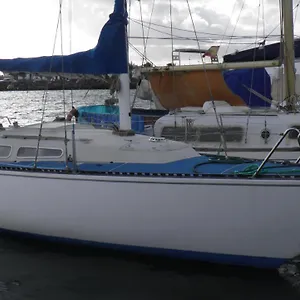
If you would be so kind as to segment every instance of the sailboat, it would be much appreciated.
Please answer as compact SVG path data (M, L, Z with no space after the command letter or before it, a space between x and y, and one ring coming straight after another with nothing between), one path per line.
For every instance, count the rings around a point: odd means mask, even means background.
M280 43L270 44L224 56L224 62L214 62L195 65L164 66L153 68L149 67L141 69L142 75L146 75L160 104L171 112L156 120L153 126L153 135L179 141L183 141L190 144L202 154L215 154L251 158L264 158L285 129L289 127L300 128L299 115L295 107L291 110L283 105L278 101L272 101L276 96L277 80L273 80L273 85L269 75L264 68L269 67L280 67L284 61L285 71L291 56L300 57L300 39L296 40L293 47L290 51L284 46L287 41L287 33ZM274 155L273 159L295 160L298 156L298 149L297 135L290 134ZM294 80L289 80L284 83L286 95L280 92L281 100L288 98L290 86L294 84ZM285 20L292 17L292 12L283 11ZM289 21L285 21L285 28L289 27ZM283 52L284 60L280 59Z
M127 21L126 0L115 0L114 10L102 30L97 46L91 50L66 56L8 59L0 59L0 69L4 71L45 72L92 74L114 73L120 76L121 88L119 92L120 127L113 130L100 129L88 124L53 122L30 125L0 131L0 188L2 195L0 202L0 227L3 230L52 240L88 244L123 250L214 262L269 268L276 268L288 261L293 261L300 253L300 225L298 196L300 191L299 162L289 163L270 162L269 158L289 132L300 133L297 129L288 129L264 161L200 156L189 144L136 134L131 129L126 25ZM287 6L292 1L284 1Z

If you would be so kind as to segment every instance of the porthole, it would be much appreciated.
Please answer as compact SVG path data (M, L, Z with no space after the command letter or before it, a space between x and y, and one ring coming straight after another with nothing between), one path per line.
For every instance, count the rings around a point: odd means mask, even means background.
M269 139L270 135L270 131L267 129L265 129L261 131L261 138L265 139L263 140Z

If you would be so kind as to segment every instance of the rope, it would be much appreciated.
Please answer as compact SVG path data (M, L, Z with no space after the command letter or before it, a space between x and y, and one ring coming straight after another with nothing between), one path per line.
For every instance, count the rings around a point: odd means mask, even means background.
M287 166L268 166L270 167L265 167L261 170L260 174L268 174L285 175L289 175L300 174L300 171L299 166L295 166L293 167L298 167L298 169L284 170L276 170L276 172L274 173L270 172L270 170L280 168L287 168ZM240 171L235 171L234 174L239 175L247 175L251 176L254 175L259 166L255 164L254 164L245 168L244 170Z
M203 174L197 171L197 168L205 165L214 164L229 164L234 166L226 170L221 174L227 173L224 175L242 175L251 176L255 173L261 162L257 160L257 162L255 165L255 160L250 159L238 158L230 157L232 158L221 157L221 156L214 159L212 155L212 158L207 161L198 163L193 166L192 172L195 174ZM294 165L285 165L277 162L277 165L267 166L263 167L260 174L284 175L295 175L300 174L300 165L292 164ZM248 164L252 163L244 168L243 170L239 171L233 171L232 173L228 173L228 171L238 165ZM273 170L276 169L285 169L283 170L277 170L273 173L269 170ZM291 167L294 169L286 169Z

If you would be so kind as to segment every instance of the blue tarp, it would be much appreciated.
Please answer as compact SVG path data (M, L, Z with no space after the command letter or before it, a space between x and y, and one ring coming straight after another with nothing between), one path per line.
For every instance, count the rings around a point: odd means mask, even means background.
M118 74L127 73L128 67L127 51L126 32L127 21L126 0L115 0L114 12L109 17L109 19L102 30L96 47L90 50L69 55L61 56L48 56L33 58L0 59L0 70L6 72L11 72L15 71L20 72L35 72L46 73L50 72L57 73L65 73L88 74L94 75L109 74Z
M243 62L271 60L275 60L281 58L283 53L282 48L283 48L281 43L274 43L272 44L258 47L226 55L223 58L225 63L232 62ZM299 58L300 56L300 39L298 39L294 41L295 58Z
M247 106L252 107L270 107L270 103L268 103L252 93L245 87L247 87L256 91L271 100L272 100L271 91L271 81L270 76L264 68L257 69L246 69L225 71L223 74L224 79L227 85L233 93L241 97L244 101Z
M82 124L92 124L100 126L104 128L111 128L113 123L114 124L119 125L120 120L119 115L119 113L117 112L97 113L87 112L78 110L80 115L79 118L78 122ZM131 128L137 133L144 133L145 128L144 127L144 118L142 115L132 114L131 117Z

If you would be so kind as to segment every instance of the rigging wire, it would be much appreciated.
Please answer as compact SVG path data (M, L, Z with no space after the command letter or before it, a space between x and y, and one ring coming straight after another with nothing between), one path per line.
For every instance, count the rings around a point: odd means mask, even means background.
M173 40L184 41L199 41L207 43L213 43L211 42L216 41L220 44L227 44L226 40L220 41L219 40L219 39L198 38L186 37L178 37L174 36L173 35ZM148 36L147 40L171 40L172 38L170 37ZM238 45L253 45L253 42L231 42L231 45L235 44ZM131 39L143 39L143 37L139 36L130 36ZM164 34L168 35L170 34L166 33ZM277 36L280 37L280 35Z
M60 32L61 42L60 40L61 48L61 59L62 67L61 72L62 70L62 75L64 75L64 63L63 52L64 54L63 47L63 33L62 14L62 6L63 0L60 0ZM68 164L68 158L69 160L68 151L68 146L67 127L66 118L64 118L64 135L65 153L65 157L66 169L69 169ZM65 76L63 76L61 77L62 81L62 85L63 103L63 111L65 117L66 115L66 106L65 87Z
M129 5L128 18L129 22L128 23L128 39L130 34L131 30L131 21L130 23L131 19L131 14L132 2L133 1L129 0Z
M201 34L211 36L217 36L215 37L220 38L222 37L234 39L238 38L243 38L247 39L251 38L255 38L255 36L251 35L231 35L221 34L209 32L200 31L196 31L197 34ZM144 25L145 27L148 23L147 28L149 25L163 28L170 29L170 26L157 23L153 22L149 22L144 20ZM180 28L173 26L173 29L177 31L187 32L193 34L194 36L194 31L192 30ZM139 19L131 18L130 16L130 20L135 23L141 24ZM279 37L278 33L274 35L270 34L268 35L271 37ZM153 28L150 29L154 30ZM260 37L263 38L263 36Z
M235 25L233 29L232 35L233 35L235 31L240 18L240 17L245 5L245 0L243 0L243 1L238 17ZM228 45L225 52L227 54L232 38L230 38L229 41Z
M276 35L274 36L279 36L280 38L281 43L282 41L282 17L280 12L280 20L279 24L278 24L269 32L270 33L266 35L264 39L266 40L269 36L273 36L272 34L279 26L280 28L280 35ZM300 3L300 0L297 5L293 8L293 11L299 7ZM239 51L242 51L246 49L249 49L247 48L243 48ZM281 2L280 1L282 0L277 1L279 2L279 6L281 6ZM249 45L252 46L256 44L252 43Z
M155 4L155 0L153 0L151 12L149 21L149 25L146 39L146 45L147 47L147 43L148 41L151 28L150 27L152 24L152 18L154 10Z
M259 27L260 13L261 9L261 5L260 0L259 1L258 8L257 7L258 11L258 12L257 16L258 14L256 25L256 43L257 41L258 31ZM252 69L251 80L251 89L253 88L254 74L254 69ZM249 98L249 106L251 105L252 95L252 93L250 93ZM253 61L255 61L255 56L256 52L254 50L253 55Z
M74 116L72 119L73 119L72 124L72 151L73 155L72 159L73 165L73 172L76 172L77 168L77 164L76 145L75 128L76 118L78 118ZM72 52L72 33L73 17L72 12L73 14L73 0L69 0L69 49L71 54ZM73 110L74 104L74 99L73 90L71 87L71 95L70 93L71 99L71 104ZM72 76L71 74L71 78L72 80Z
M172 95L175 99L175 80L174 63L174 48L173 31L173 26L172 9L172 0L169 0L169 9L170 25L171 43L171 57L172 83ZM175 110L174 117L174 122L175 128L177 127L176 116L176 112Z
M229 16L227 24L225 28L224 33L220 42L222 45L222 43L224 40L226 36L226 33L230 23L231 23L231 19ZM235 2L230 16L232 16L235 9L236 5L238 1L236 0ZM232 36L231 37L232 39Z
M242 51L246 49L250 46L256 45L256 43L250 42L239 42L233 43L232 40L253 39L257 40L257 38L265 40L263 41L274 39L276 40L282 36L279 34L273 34L273 32L282 24L278 23L267 35L252 36L254 35L226 35L225 33L222 35L215 33L199 31L196 31L197 34L209 35L210 37L206 39L203 37L201 38L197 36L198 40L204 42L208 42L217 41L221 38L220 44L227 43L226 40L230 39L231 40L230 44L232 45L234 44L241 45L243 44L248 46L238 50ZM153 28L153 26L164 28L169 28L169 26L156 23L152 22L151 24L152 26L151 30L154 31L165 34L165 35L169 35L169 33ZM176 36L173 35L173 39L184 40L189 40L194 41L197 39L188 37ZM193 31L172 26L175 30L185 32L194 33ZM160 39L162 40L170 38L166 37L150 37L149 35L148 39ZM131 21L138 24L141 24L139 20L132 18L130 18ZM144 20L144 27L147 27L149 30L149 22ZM300 0L294 8L294 10L298 8L300 4ZM141 37L130 37L134 39L138 39Z
M72 52L72 28L73 18L72 14L73 10L73 5L72 7L73 1L71 0L69 0L69 31L69 47L70 55ZM72 108L74 104L73 91L71 88L71 100ZM71 72L71 76L72 78L72 74ZM72 61L71 62L72 64Z
M265 9L264 0L260 0L262 1L262 20L263 34L265 37L266 33L265 14ZM267 80L266 75L264 72L264 78L263 76L264 84L264 94L265 98L267 95L267 91L266 89L267 85L266 80ZM265 108L265 112L264 129L266 133L267 131L267 111ZM264 46L264 52L263 50L264 57L264 61L266 57L266 50ZM265 145L267 142L267 136L265 133L264 141L265 139ZM267 102L265 102L265 107L266 109ZM265 40L263 42L265 45Z
M152 66L155 66L155 63L150 60L149 58L145 57L143 53L131 43L129 42L128 41L129 46L134 50L142 57L144 57L145 60L149 62Z
M236 44L240 45L242 44L253 45L253 43L249 42L246 43L244 42L233 43L232 40L235 39L235 40L239 39L248 38L248 40L250 36L234 36L233 34L228 38L230 39L230 43L231 45ZM174 39L183 40L200 40L196 34L196 39L194 38L175 36L174 35L170 37L173 41ZM214 33L215 37L214 38L204 39L202 37L202 42L206 42L211 43L213 39L214 40L218 40L219 35ZM154 31L168 35L170 35L168 33L163 31L152 28L151 29ZM223 44L225 39L227 35L225 34L226 32L222 35L222 39L219 43ZM160 27L169 28L168 26L167 26L154 23L153 24ZM162 39L160 40L166 39L170 39L166 37L155 37L157 39ZM275 38L279 36L277 35L273 35L272 37L269 33L269 38ZM183 31L192 32L189 30L181 29L177 29ZM143 24L144 27L148 27L149 31L150 30L150 26L148 26L145 24ZM132 19L132 21L141 24L137 21L139 20ZM262 38L266 39L265 34ZM229 47L229 43L227 47L227 52ZM256 41L257 39L257 34L255 37ZM153 38L153 37L148 37L148 39ZM148 23L145 20L144 23ZM242 7L241 12L243 8L243 6L242 5ZM245 3L246 2L244 1L243 5ZM139 38L137 37L132 37L135 38Z
M173 34L173 37L148 37L147 41L150 39L154 39L167 40L171 39L176 40L180 40L185 41L189 40L190 41L200 41L206 43L212 43L212 41L218 41L220 40L215 37L216 38L198 38L200 37L194 38L189 37L175 36ZM253 42L232 42L231 40L231 45L235 44L238 45L244 44L247 45L253 45ZM158 30L154 28L151 28L152 31L155 31L170 36L170 34L164 31ZM224 40L220 42L217 42L220 44L227 43L224 38ZM144 24L144 27L146 27L150 28L150 26ZM140 37L132 37L130 38L140 39ZM137 23L137 24L141 24L141 23L137 21L133 21ZM280 35L276 36L272 36L272 38L280 37L278 36ZM244 38L246 37L242 37L240 38ZM236 39L238 39L237 36Z
M224 151L226 158L227 156L227 148L223 129L221 116L220 119L220 121L216 110L216 107L213 96L212 92L211 87L207 73L207 72L203 57L202 56L200 52L200 54L201 60L204 68L206 83L207 81L207 85L211 99L213 108L216 118L217 125L220 131L220 135L222 144L224 147ZM195 35L196 39L197 37L196 29L189 2L189 0L186 0L187 5L191 20ZM197 42L199 50L200 50L200 44L198 40L197 41Z
M142 16L141 1L140 2L140 10L141 16L142 28L144 47L144 53L141 55L142 59L142 66L144 65L144 61L147 60L147 54L146 52L149 34L150 34L152 18L154 10L155 4L155 0L153 0L152 5L152 7L150 17L149 26L147 26L148 28L147 36L145 38L144 28L144 24ZM141 87L142 77L137 86L131 106L131 110L134 107L138 93L139 93ZM148 87L150 90L150 83L147 79ZM133 46L132 44L131 46ZM150 100L152 100L151 98ZM152 65L153 67L153 64Z
M144 62L144 57L146 57L147 56L146 47L145 33L144 26L143 18L142 9L142 1L140 0L139 1L140 16L141 20L142 33L143 41L143 49L144 55L142 59L142 66Z
M248 139L248 134L250 119L251 115L251 111L249 109L248 113L246 125L245 139L245 143L247 143ZM258 15L256 25L256 36L258 36L259 21L260 17L260 11L261 5L260 0L259 0L258 9ZM250 88L253 89L254 73L254 67L251 72L251 81ZM249 97L249 107L251 107L252 93L253 92L250 92ZM253 55L253 61L255 61L256 50L255 52L254 50Z
M173 26L172 11L172 0L169 0L169 6L170 22L170 29L171 39L171 43L172 59L172 67L174 64L174 58L173 54L174 48L173 31Z
M280 60L284 59L284 43L283 24L283 12L281 8L280 11L280 15L279 13L280 23L280 41L281 45L280 50ZM283 103L285 99L283 93L284 83L281 79L281 75L283 71L282 67L280 67L279 70L280 71L279 78L279 83L276 90L277 92L278 99L280 99L277 104L279 104L279 105ZM281 6L281 0L278 0L278 4L280 8Z
M296 22L298 11L299 6L300 4L300 0L299 0L297 4L296 5L295 9L294 22Z
M169 5L170 23L171 42L171 58L172 82L172 95L175 99L176 96L175 89L175 82L174 61L174 38L173 29L173 25L172 8L173 10L172 4L172 0L169 0ZM174 116L174 123L175 127L177 127L176 112L176 110L175 109Z
M37 146L35 155L33 168L36 168L37 166L37 162L42 134L43 125L45 113L48 97L48 92L49 82L47 81L46 85L42 98L42 104L43 102L42 109L42 113L38 135ZM60 22L61 4L59 7L59 10L57 22L55 33L53 46L52 53L52 58L54 55L56 44L59 27ZM49 72L51 72L52 66L52 60L51 58Z
M264 0L260 0L262 1L262 18L263 36L267 35L266 34L266 30L265 17L265 9ZM264 74L264 96L266 96L266 77ZM266 50L264 46L264 61L266 57ZM263 42L265 45L265 40ZM265 116L266 118L266 115Z
M145 38L144 24L142 12L142 7L141 0L137 0L139 1L140 14L141 18L142 32L143 45L144 45L143 49L143 53L141 52L130 43L129 38L127 39L128 45L127 50L130 47L138 53L142 59L142 67L143 65L145 60L147 60L146 50L146 46L147 42ZM140 89L140 85L141 79L137 85L133 99L133 100L130 108L131 112L135 104L138 93ZM131 0L130 0L130 4L129 15L129 20L131 20ZM148 36L149 34L149 28L148 30ZM131 73L133 70L132 68Z

